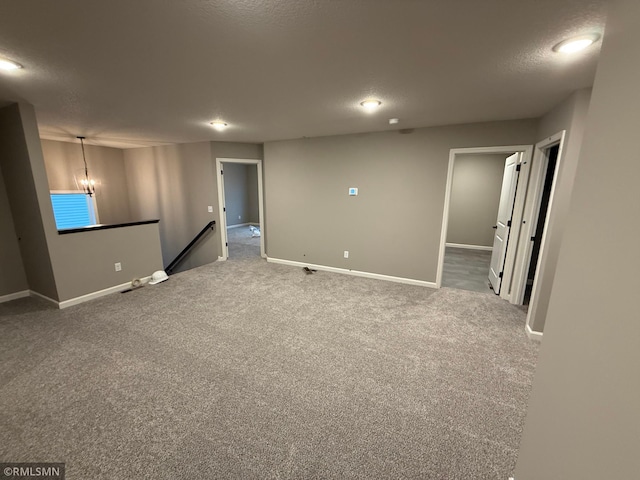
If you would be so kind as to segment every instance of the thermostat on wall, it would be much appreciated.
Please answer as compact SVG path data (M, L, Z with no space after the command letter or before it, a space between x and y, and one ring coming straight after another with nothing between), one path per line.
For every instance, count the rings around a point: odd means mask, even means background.
M350 187L349 190L349 196L357 196L358 194L358 188L354 187Z

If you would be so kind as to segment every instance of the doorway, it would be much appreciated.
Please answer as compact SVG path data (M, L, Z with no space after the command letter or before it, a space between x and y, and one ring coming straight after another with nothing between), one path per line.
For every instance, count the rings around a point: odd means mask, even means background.
M549 218L553 208L555 186L562 161L562 153L566 131L562 131L536 144L531 164L530 175L522 216L522 226L518 242L518 246L514 269L510 302L519 305L532 305L536 302L541 262L545 257L545 245L549 232ZM532 309L528 308L527 331L530 336L535 335L528 325Z
M222 254L218 260L226 260L230 258L252 258L259 257L266 258L264 244L263 227L264 223L263 202L262 160L221 158L216 158L220 228L220 237Z
M530 238L532 245L532 251L526 278L526 283L522 305L529 305L536 273L546 221L548 214L553 184L556 173L557 162L559 154L559 143L546 149L544 153L547 160L546 170L544 174L544 180L537 220L535 223L535 232Z
M506 158L515 156L513 162L519 173L517 185L513 192L513 219L509 227L510 239L515 237L516 241L504 242L503 268L500 274L501 282L500 297L510 300L510 285L513 272L513 267L520 229L522 206L524 204L526 188L533 146L529 145L487 147L452 149L450 152L449 165L445 197L439 259L436 283L438 288L443 286L443 281L445 265L445 256L448 250L460 247L448 237L450 220L454 224L456 204L451 202L454 191L454 169L457 161L461 163L465 156L486 155L500 155L500 164L496 169L500 179L494 181L495 185L494 194L494 211L491 215L492 219L483 221L485 230L483 244L475 245L476 255L481 251L486 257L482 275L482 289L486 284L488 291L488 283L491 254L494 248L494 232L492 228L496 223L499 201L505 168Z
M491 227L496 224L506 159L511 153L497 153L481 154L460 154L456 156L454 165L444 261L442 286L446 287L492 294L488 279L490 275L491 262L495 230Z

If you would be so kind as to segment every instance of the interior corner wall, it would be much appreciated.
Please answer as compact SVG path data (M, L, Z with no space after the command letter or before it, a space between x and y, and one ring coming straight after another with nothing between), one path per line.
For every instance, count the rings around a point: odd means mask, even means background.
M39 140L33 107L25 104L13 104L0 109L0 164L4 178L5 185L29 289L54 300L59 300L48 242L47 233L51 226L56 229L49 197L44 163L39 161L35 152L39 147Z
M450 148L533 144L536 136L538 120L520 120L416 129L407 135L394 131L269 142L264 145L264 168L267 253L269 257L432 282L436 281ZM348 187L359 187L359 196L348 196ZM343 258L343 250L350 250L349 259Z
M212 163L209 142L193 143L131 149L124 150L124 160L132 214L135 219L161 219L159 224L163 262L165 268L210 220L215 219L217 208L216 180ZM220 245L217 235L207 234L175 271L183 270L215 261L219 254ZM208 212L207 206L213 206L213 213Z
M640 63L631 61L640 49L640 3L636 0L615 0L610 3L607 24L593 90L593 94L555 277L546 324L516 466L516 480L591 480L637 478L640 471L640 413L640 326L637 300L640 263L637 242L640 231L640 196L638 188L640 169L638 154Z
M205 236L175 271L185 270L216 261L222 254L219 234L218 199L215 158L262 158L262 146L257 144L246 144L226 142L200 142L196 143L130 149L124 150L124 159L132 216L136 219L160 218L160 233L163 261L165 268L210 220L217 220L216 231ZM213 213L208 212L208 206L213 207Z
M133 220L131 213L124 161L124 154L122 149L90 145L85 144L85 150L90 176L98 181L98 185L95 196L99 219L99 223L106 224L125 223ZM74 180L75 175L83 172L84 167L81 148L79 141L74 143L49 140L41 140L42 147L50 190L78 190Z
M573 185L581 149L585 126L591 95L591 89L584 89L575 92L568 98L541 119L536 138L538 142L565 129L566 130L564 147L558 164L557 176L553 198L553 202L548 215L544 248L539 259L539 268L537 272L537 277L536 295L529 307L530 311L530 321L529 325L533 331L543 332L549 303L553 287L556 268L565 225L567 220Z
M466 155L455 155L449 210L447 238L447 243L492 247L495 231L492 227L496 222L506 158L506 154L478 154Z
M0 297L6 296L25 291L29 288L21 256L19 243L17 237L2 173L2 169L0 167Z

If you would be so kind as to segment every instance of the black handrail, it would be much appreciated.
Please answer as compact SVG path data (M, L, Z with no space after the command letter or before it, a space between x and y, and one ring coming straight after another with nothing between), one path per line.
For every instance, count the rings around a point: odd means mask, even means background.
M209 229L213 230L213 226L216 224L215 220L208 223L194 238L175 258L166 268L165 271L169 276L172 272L172 271L188 252L195 244Z

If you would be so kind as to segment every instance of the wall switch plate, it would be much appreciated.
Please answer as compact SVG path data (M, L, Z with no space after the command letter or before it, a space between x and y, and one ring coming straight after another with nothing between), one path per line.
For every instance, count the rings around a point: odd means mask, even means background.
M213 206L208 206L207 209L209 213L212 213L213 211Z
M122 266L120 262L116 262L118 263L115 263L115 271L117 272L122 270Z
M349 258L349 251L344 251L344 258Z
M358 194L358 188L356 187L350 187L348 191L349 192L349 196L357 196Z

